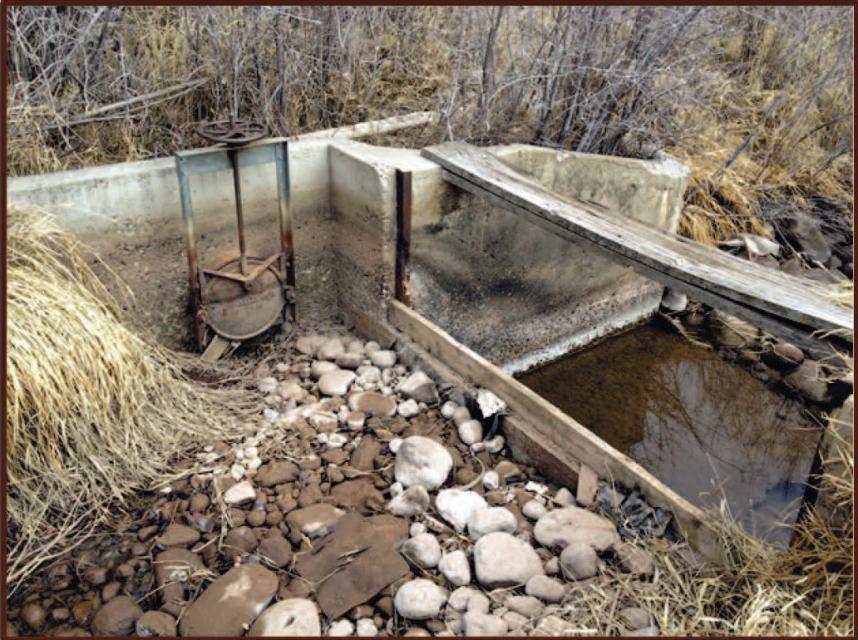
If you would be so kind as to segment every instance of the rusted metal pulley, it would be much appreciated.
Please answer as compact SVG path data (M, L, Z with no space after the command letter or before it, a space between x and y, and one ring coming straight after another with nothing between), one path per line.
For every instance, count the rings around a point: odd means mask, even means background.
M199 135L210 142L221 143L231 146L241 146L261 139L267 136L269 132L268 127L263 123L237 118L203 122L198 125L197 130Z

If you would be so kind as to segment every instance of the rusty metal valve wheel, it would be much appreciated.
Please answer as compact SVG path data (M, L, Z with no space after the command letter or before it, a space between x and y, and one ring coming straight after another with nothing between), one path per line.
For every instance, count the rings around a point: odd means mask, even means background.
M264 124L257 122L241 119L231 119L204 122L199 124L197 130L199 135L210 142L227 144L229 146L241 146L266 137L269 133L268 127Z

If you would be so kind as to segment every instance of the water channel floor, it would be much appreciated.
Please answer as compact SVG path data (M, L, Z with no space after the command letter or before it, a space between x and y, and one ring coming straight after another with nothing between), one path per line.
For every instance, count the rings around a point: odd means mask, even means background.
M789 530L783 525L795 522L821 432L800 403L776 393L744 369L725 361L721 357L655 325L645 325L521 375L519 380L641 465L690 502L705 508L719 505L723 499L735 519L750 533L778 544L788 544Z

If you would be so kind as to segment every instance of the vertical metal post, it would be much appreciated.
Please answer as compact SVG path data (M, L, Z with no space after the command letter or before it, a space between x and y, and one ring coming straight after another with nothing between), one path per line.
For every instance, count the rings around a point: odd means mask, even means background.
M198 260L195 231L194 227L189 180L183 157L178 152L175 156L177 173L179 181L182 213L186 229L186 237L188 268L188 274L192 311L196 328L196 340L200 348L204 347L205 330L199 318L201 298L203 288L202 275L198 268Z
M236 214L238 230L238 238L240 258L240 270L242 275L248 275L244 227L240 180L240 173L238 155L238 150L234 148L227 148L227 155L232 166L235 200Z
M396 170L397 229L396 236L395 298L405 304L409 304L408 283L409 274L412 213L412 172Z
M281 244L280 270L288 286L294 287L294 257L291 225L290 206L290 182L288 152L288 143L284 142L275 145L274 151L278 193L278 214ZM294 304L292 311L292 318L295 319Z

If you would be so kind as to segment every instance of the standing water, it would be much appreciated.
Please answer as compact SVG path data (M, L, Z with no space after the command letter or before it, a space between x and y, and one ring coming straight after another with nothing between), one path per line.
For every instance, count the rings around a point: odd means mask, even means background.
M795 523L821 432L800 403L776 393L743 369L680 336L648 324L524 374L519 380L622 452L644 466L660 480L694 504L705 508L719 505L723 500L737 522L752 534L778 544L789 542L789 524Z

